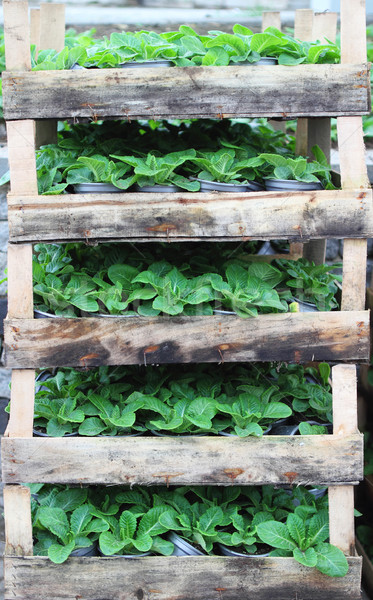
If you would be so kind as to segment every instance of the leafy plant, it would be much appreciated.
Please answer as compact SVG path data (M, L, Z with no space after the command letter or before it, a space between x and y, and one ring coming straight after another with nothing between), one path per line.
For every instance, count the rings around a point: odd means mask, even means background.
M169 528L160 522L163 515L166 519L168 512L168 507L158 505L148 510L139 517L130 510L123 511L120 516L111 527L111 531L105 531L100 534L99 541L100 549L104 555L123 554L135 554L153 551L159 554L170 555L173 553L174 547L172 543L162 538L160 534L165 534Z
M90 547L98 537L100 533L108 529L108 525L101 519L94 517L91 511L91 506L87 499L87 490L76 488L61 490L55 489L54 493L43 498L39 496L34 506L33 529L37 542L34 546L34 554L43 555L47 553L49 558L55 563L63 563L75 549Z
M332 183L330 172L331 168L326 159L325 155L318 146L313 146L312 151L316 159L308 163L306 158L302 157L293 158L264 153L258 155L259 165L261 160L262 168L262 172L265 179L293 180L310 183L314 182L317 183L321 182L326 189L335 189Z
M113 157L127 165L134 167L134 176L126 180L117 179L115 184L123 189L127 189L128 186L135 182L141 187L149 185L175 185L189 191L198 191L200 186L197 182L193 182L189 180L181 174L174 171L196 155L195 150L191 149L180 152L175 152L169 153L163 156L157 156L151 153L144 158L132 156L122 156L112 155Z
M276 265L281 272L285 274L284 284L292 290L292 294L284 293L283 297L291 298L294 297L302 301L310 302L315 304L319 311L324 311L331 310L338 307L338 303L335 297L338 291L337 282L341 282L341 276L332 273L332 271L341 267L340 263L329 265L317 265L304 259L300 259L296 261L289 261L285 259L280 259L275 261Z
M268 521L261 523L257 526L257 532L260 539L265 543L281 551L270 554L285 556L292 556L303 565L309 567L315 567L324 574L335 577L340 577L346 575L348 571L348 564L346 558L340 549L326 542L329 536L329 519L327 510L320 511L309 519L304 518L303 507L295 507L294 513L287 516L286 523L281 523L273 521Z

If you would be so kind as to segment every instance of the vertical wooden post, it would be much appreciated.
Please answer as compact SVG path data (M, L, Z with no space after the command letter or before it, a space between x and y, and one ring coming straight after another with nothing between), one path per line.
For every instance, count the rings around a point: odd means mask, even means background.
M342 187L346 189L356 190L369 187L369 183L365 159L365 150L361 117L339 117L337 121ZM366 280L367 240L344 240L342 310L361 310L365 307ZM366 23L365 0L353 3L349 0L341 0L341 45L342 63L366 63Z
M7 128L11 182L11 192L7 202L12 203L12 195L37 195L37 186L35 152L35 123L30 120L7 122ZM6 554L32 555L33 551L30 499L30 489L20 486L5 486L4 491L5 530L6 534ZM33 317L32 260L32 244L8 245L8 295L9 315L19 319ZM27 70L31 68L29 19L28 14L28 2L23 0L4 0L4 28L6 52L6 66L9 71ZM22 437L32 436L34 401L34 370L12 370L11 415L7 435L16 435Z
M36 47L36 57L40 49L40 9L36 8L32 8L30 11L30 43Z
M262 32L269 27L274 27L280 30L281 30L281 15L280 11L265 11L263 12L262 21Z
M9 70L29 70L31 67L30 42L28 11L28 0L3 0L4 29L5 53L6 68Z
M4 487L4 505L5 527L5 535L6 539L5 554L8 555L33 556L32 524L31 517L30 489L23 486L8 485Z
M65 42L65 4L60 4L40 3L40 39L39 41L41 50L50 48L59 52L64 48ZM36 148L51 143L57 143L57 120L49 119L36 123L36 135L35 142Z
M331 125L330 118L314 118L310 119L298 119L296 152L300 155L309 156L312 160L312 147L317 144L324 152L328 161L330 161L331 139ZM299 35L295 35L304 41L317 40L324 41L324 38L335 42L337 30L337 13L320 13L313 15L311 11L305 11L300 11L296 18L300 18L300 23L295 27ZM304 246L303 257L318 264L325 262L326 244L326 240L314 240Z
M356 367L352 365L338 365L333 368L333 435L345 435L357 432L357 390ZM355 541L354 518L354 486L329 486L329 512L330 542L338 547L344 552L350 555L354 554Z

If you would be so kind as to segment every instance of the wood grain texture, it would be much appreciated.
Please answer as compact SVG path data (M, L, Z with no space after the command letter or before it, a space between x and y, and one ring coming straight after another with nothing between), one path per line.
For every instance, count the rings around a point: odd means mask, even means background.
M313 27L314 11L311 9L297 9L295 12L295 20L294 37L303 41L313 41Z
M33 318L33 291L32 268L32 244L22 244L16 245L12 244L8 244L7 262L8 270L8 316L16 318Z
M350 63L361 62L367 54L366 27L366 4L365 0L357 0L353 2L350 0L341 0L340 7L341 29L341 62L346 63Z
M370 88L369 69L366 64L354 65L330 65L270 66L193 67L161 69L150 68L132 69L95 69L76 71L64 71L8 72L3 74L4 115L6 119L32 119L85 117L91 119L106 117L137 118L169 118L210 117L215 118L235 116L259 117L290 116L326 116L370 114L369 94Z
M11 408L9 422L7 427L6 434L11 437L28 437L32 436L34 413L34 402L35 374L35 370L19 370L15 369L12 371L11 390Z
M335 435L342 437L356 432L358 427L357 420L357 384L356 367L352 365L335 365L333 369L333 430ZM331 486L328 491L329 495L329 517L330 541L346 553L353 555L355 548L354 500L354 491L352 486L343 486L338 488Z
M35 148L35 122L30 120L25 121L7 122L8 155L11 185L11 192L18 195L33 194L38 194L36 167Z
M65 4L50 4L43 1L40 5L40 49L47 49L52 48L59 52L65 47Z
M10 238L11 242L113 239L163 240L214 239L240 240L251 239L285 239L301 241L318 238L364 237L373 235L373 210L371 189L362 191L328 191L277 193L272 192L229 194L180 192L175 194L143 193L64 195L58 196L30 196L26 198L12 195L9 199L9 220Z
M91 484L128 484L217 485L250 485L279 484L308 485L354 483L363 479L363 437L359 433L349 436L265 436L261 438L222 438L218 436L192 437L157 437L153 436L133 438L41 438L25 439L3 438L2 446L3 481L7 483L30 482L39 482Z
M11 486L5 486L3 491L4 503L5 530L6 544L5 552L8 554L23 556L28 555L32 556L33 552L32 526L31 519L30 496L30 489L23 486L9 485Z
M62 565L53 564L46 557L5 557L5 600L34 600L39 597L45 600L66 600L74 598L88 600L108 599L113 600L238 600L266 600L274 598L278 600L360 600L361 557L349 557L349 573L343 578L334 578L323 575L315 569L304 567L291 558L271 558L180 557L110 558L70 558Z
M29 12L30 16L30 43L35 45L35 51L37 57L40 49L40 8L31 8Z
M131 318L120 317L113 319L98 318L10 319L4 321L7 366L14 368L36 368L58 366L96 366L100 365L178 363L183 362L289 361L304 362L316 360L336 361L341 360L366 361L369 357L369 311L354 312L336 312L269 314L254 318L244 319L234 316Z
M366 294L366 276L367 254L367 239L345 239L343 250L343 272L342 303L341 301L342 310L354 310L363 308L365 306Z
M279 11L263 11L262 16L262 26L261 28L264 32L266 28L270 27L274 27L280 30L281 30L281 12Z
M28 0L3 0L4 31L5 47L5 53L6 69L16 71L23 71L31 68L30 39L28 11Z

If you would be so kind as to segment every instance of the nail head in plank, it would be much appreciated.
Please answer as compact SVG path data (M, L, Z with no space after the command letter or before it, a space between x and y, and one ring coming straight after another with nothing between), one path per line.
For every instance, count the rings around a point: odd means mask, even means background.
M30 491L29 487L9 485L4 487L3 493L4 503L5 531L6 542L5 551L6 555L27 556L33 556L33 550L32 527L31 518Z
M288 361L305 362L315 360L367 360L369 356L369 311L353 312L292 313L260 316L254 319L243 319L233 316L131 318L119 317L114 319L96 318L11 319L4 322L7 367L15 368L34 368L57 366L89 366L127 364L152 364L185 362ZM53 336L54 345L49 344Z
M28 10L28 4L27 0L3 0L4 31L5 49L5 58L7 70L20 71L31 69L30 38Z

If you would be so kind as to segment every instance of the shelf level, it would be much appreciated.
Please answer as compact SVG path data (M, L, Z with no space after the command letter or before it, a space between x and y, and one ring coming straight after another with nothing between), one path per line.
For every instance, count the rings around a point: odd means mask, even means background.
M226 438L218 436L141 437L61 438L2 438L3 483L11 484L24 482L91 484L131 484L147 485L151 484L194 485L266 485L334 485L358 482L363 479L363 436L358 433L347 436L333 435L301 436L265 436L261 438Z
M4 323L7 367L18 369L66 366L89 366L131 364L148 364L198 362L283 361L305 362L314 360L337 361L369 361L369 311L334 312L271 314L245 319L234 316L131 318L86 318L6 319Z
M369 68L367 64L339 64L334 65L264 66L193 67L121 69L92 69L73 71L11 71L3 73L4 115L5 120L30 119L50 119L86 118L93 120L104 118L143 119L195 118L254 117L319 117L369 114L371 109Z
M337 191L236 193L193 193L181 192L174 194L145 193L98 194L47 196L9 196L9 208L8 217L11 242L109 240L154 241L224 240L241 241L246 238L257 239L286 239L303 242L311 239L330 238L361 238L373 236L373 210L371 190L358 190L354 191L336 190Z
M334 578L323 575L315 569L304 567L291 558L252 558L198 557L151 557L126 559L118 557L102 558L70 558L61 565L54 564L46 557L4 557L5 585L5 598L28 600L39 598L46 600L63 600L71 598L123 600L129 599L148 600L194 600L198 598L205 600L249 600L288 599L314 600L316 596L320 600L360 600L361 558L349 557L349 573L343 578Z

